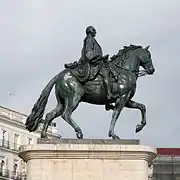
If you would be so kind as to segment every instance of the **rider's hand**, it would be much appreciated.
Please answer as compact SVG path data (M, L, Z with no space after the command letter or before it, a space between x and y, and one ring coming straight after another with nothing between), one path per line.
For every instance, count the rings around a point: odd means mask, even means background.
M111 57L110 58L111 60L116 58L118 56L114 55Z
M103 59L108 60L109 56L109 54L108 54L104 56L103 55Z
M103 55L103 60L104 62L108 62L109 55L108 54L104 56Z

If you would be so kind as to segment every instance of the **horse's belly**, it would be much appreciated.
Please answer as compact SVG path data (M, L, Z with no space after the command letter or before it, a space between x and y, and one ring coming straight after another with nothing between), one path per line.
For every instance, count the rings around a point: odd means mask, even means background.
M85 93L83 97L83 101L86 102L96 104L105 104L106 100L105 90L104 89L103 82L99 81L91 81L87 82L84 86L85 90Z
M87 82L84 86L85 90L85 93L83 97L83 101L86 102L94 104L106 104L107 102L107 98L105 92L106 92L104 86L102 78L99 75L98 78L96 80ZM112 79L110 80L111 84L110 83L111 89L111 91L114 96L117 97L120 95L126 94L130 91L134 90L134 89L136 86L136 79L130 74L122 74L119 76L119 80L118 83L112 81ZM113 102L116 100L114 99L113 98L111 102Z

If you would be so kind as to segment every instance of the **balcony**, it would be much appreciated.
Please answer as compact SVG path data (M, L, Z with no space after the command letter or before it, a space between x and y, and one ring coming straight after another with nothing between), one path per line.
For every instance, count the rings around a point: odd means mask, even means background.
M4 139L0 139L0 148L4 148L5 149L14 151L18 152L18 151L21 146L21 145L14 143L9 142L11 141L5 141Z
M10 171L5 169L1 170L0 171L0 180L26 180L26 175L22 173Z

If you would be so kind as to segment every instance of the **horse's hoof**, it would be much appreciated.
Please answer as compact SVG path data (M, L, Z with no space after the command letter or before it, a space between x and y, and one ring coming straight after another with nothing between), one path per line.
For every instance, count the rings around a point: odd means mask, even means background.
M120 136L114 135L111 137L115 140L121 139L118 137Z
M111 104L106 104L105 107L106 111L113 110L114 110L114 106Z
M141 131L143 129L144 125L142 124L138 124L136 127L136 131L135 132L137 133Z
M47 135L41 134L41 138L44 139L48 139L48 136Z
M117 139L121 139L116 135L115 135L113 131L110 130L108 134L109 137L115 140Z
M76 135L78 139L83 139L83 133L81 132L77 132Z

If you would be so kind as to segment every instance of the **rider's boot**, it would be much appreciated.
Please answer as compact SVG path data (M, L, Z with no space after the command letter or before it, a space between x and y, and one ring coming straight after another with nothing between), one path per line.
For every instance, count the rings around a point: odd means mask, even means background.
M108 77L104 77L104 85L106 93L106 96L109 101L111 98L113 98L113 95L112 95L109 83L109 78Z

